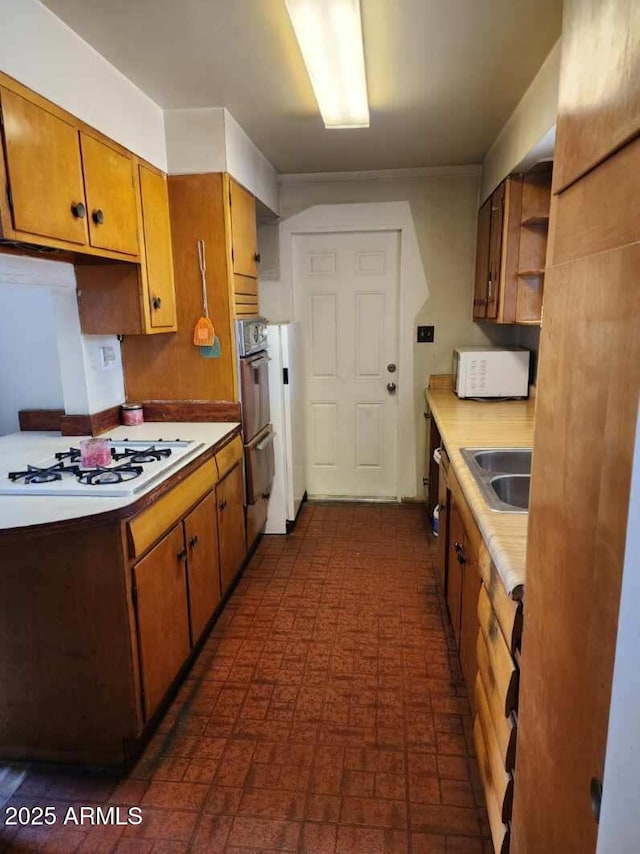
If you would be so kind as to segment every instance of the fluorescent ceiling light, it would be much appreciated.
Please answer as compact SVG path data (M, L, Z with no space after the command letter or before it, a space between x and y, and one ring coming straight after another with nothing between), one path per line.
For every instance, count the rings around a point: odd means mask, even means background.
M368 127L370 123L367 94L360 6L360 0L284 0L296 34L319 108L326 128Z

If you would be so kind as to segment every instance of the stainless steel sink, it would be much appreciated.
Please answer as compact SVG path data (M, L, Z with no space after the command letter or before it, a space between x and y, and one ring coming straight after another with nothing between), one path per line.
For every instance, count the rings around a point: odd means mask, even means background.
M525 449L510 449L506 450L500 449L478 451L474 452L474 458L479 467L485 471L515 474L530 474L531 470L531 465L532 453L531 449L523 448Z
M500 501L511 506L527 510L529 505L530 475L517 475L509 474L491 478L489 482L490 487L496 494Z
M526 513L529 505L530 473L532 452L530 448L464 448L461 452L489 508L497 512L506 513Z

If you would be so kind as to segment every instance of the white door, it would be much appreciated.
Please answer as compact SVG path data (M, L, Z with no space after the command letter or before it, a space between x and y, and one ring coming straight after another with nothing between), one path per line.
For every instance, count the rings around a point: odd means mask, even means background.
M397 498L397 392L387 384L399 385L397 366L397 306L399 271L399 232L352 232L336 234L299 235L294 238L294 279L298 314L303 320L305 361L307 461L307 489L310 496Z

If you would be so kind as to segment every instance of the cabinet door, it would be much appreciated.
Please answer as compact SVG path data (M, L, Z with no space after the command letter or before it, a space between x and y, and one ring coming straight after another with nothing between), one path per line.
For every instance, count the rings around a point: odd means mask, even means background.
M257 278L257 240L255 200L251 194L231 179L230 184L230 194L233 256L233 269L235 274Z
M246 555L246 540L244 510L244 495L242 465L238 463L218 485L216 491L218 506L218 526L219 538L221 590L223 595L235 577Z
M80 244L87 244L87 221L84 209L85 200L78 131L66 122L8 90L2 90L1 97L6 159L12 203L13 227L19 231Z
M490 196L480 208L478 214L475 282L473 317L477 319L485 318L487 313L488 282L489 276L490 236L492 200Z
M463 572L461 601L460 659L472 713L475 713L475 684L478 667L476 650L479 625L477 613L481 583L480 570L470 551L469 545L465 540L462 554L463 562Z
M442 463L439 467L439 485L438 498L439 510L438 541L437 548L439 577L442 585L442 590L446 592L447 586L447 569L449 545L449 525L450 503L450 493L447 486L446 472Z
M211 492L186 518L184 523L188 555L188 580L191 634L192 644L196 644L221 598L218 549L217 519L215 494Z
M175 294L167 181L165 177L141 165L139 169L142 206L148 296L151 327L173 327L176 321Z
M640 306L636 282L640 263L640 242L552 266L547 277L538 388L545 390L536 400L535 448L529 516L526 599L523 636L514 832L517 852L576 852L592 854L596 849L598 827L591 810L590 778L603 779L627 527L638 523L628 515L640 381ZM587 195L574 220L563 213L567 191L558 198L558 226L574 244L580 239L580 223L587 212L593 225L589 245L597 247L602 239L612 240L609 217L598 222L598 197Z
M498 314L502 251L505 192L505 183L503 182L494 192L491 197L489 256L489 274L487 290L486 318L495 319Z
M451 497L450 502L449 525L449 548L447 574L447 586L446 599L457 645L460 649L461 609L463 568L460 559L460 553L464 546L464 527L455 500Z
M144 712L146 721L152 716L190 652L184 537L182 522L165 536L155 548L133 568L142 684L144 695Z
M94 247L135 256L139 252L136 195L133 160L100 141L81 132L80 136L81 142L84 178L88 211L90 243Z
M640 129L640 64L638 60L638 44L640 29L640 4L635 0L619 0L607 4L599 0L564 0L564 16L562 32L562 60L560 78L554 184L556 193L564 189L634 137Z

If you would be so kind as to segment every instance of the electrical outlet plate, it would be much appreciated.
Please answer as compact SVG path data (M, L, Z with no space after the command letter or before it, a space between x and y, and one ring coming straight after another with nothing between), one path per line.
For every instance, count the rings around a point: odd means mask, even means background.
M99 348L99 369L102 371L108 371L113 370L116 360L115 348L112 346L103 346Z
M432 324L427 326L417 326L417 343L433 343L434 341L435 328Z

